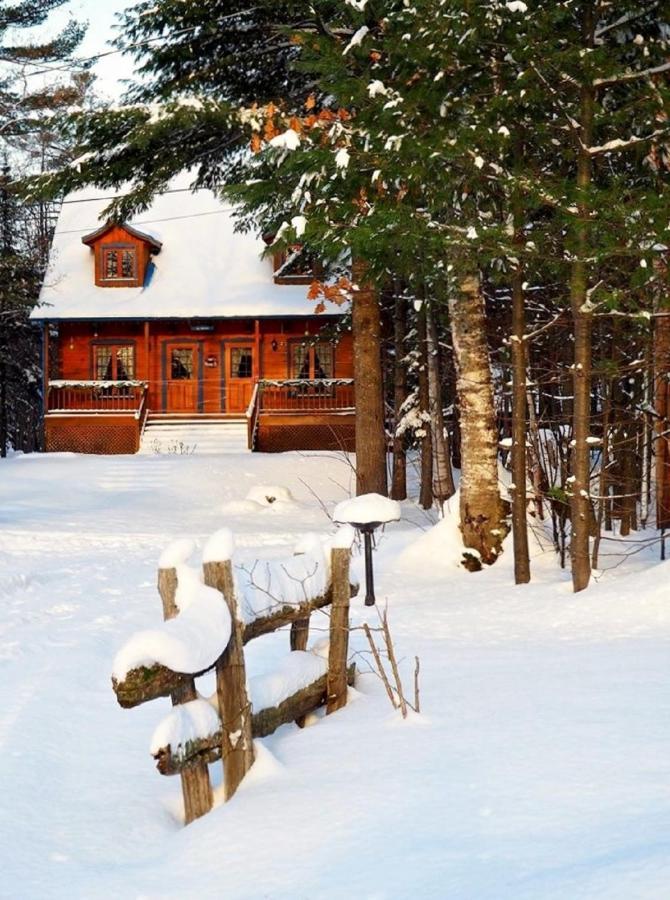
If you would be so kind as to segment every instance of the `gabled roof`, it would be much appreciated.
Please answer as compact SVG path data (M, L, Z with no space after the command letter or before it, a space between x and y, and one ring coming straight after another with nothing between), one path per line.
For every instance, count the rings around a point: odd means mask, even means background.
M89 246L102 237L111 230L116 227L122 228L132 236L147 243L151 246L153 252L159 253L163 243L150 234L141 231L126 223L120 222L108 221L97 229L86 235L81 238L82 243Z
M89 248L82 244L82 237L90 238L100 230L100 216L111 200L110 190L90 188L68 196L62 207L53 242L49 266L40 297L40 304L31 314L35 320L97 319L137 319L218 317L285 317L313 315L314 302L307 300L308 285L279 285L274 283L272 260L260 258L265 243L254 235L235 233L232 207L223 203L209 190L189 191L190 179L186 176L175 181L168 192L158 197L148 210L124 224L163 248L155 260L152 276L144 287L99 287L95 285L93 260Z

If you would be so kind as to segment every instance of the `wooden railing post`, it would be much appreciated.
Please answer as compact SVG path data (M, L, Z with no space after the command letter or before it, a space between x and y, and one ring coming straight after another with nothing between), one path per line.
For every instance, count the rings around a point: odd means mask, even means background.
M332 601L330 623L330 638L327 683L327 715L334 712L346 705L348 684L347 677L347 663L349 640L349 622L350 588L349 574L350 562L350 548L334 547L331 552Z
M254 762L251 704L247 692L243 639L244 626L239 614L231 560L221 562L205 561L203 568L205 584L220 591L229 609L231 617L231 636L227 647L216 665L216 678L219 712L222 724L222 757L224 772L224 794L226 801L232 797Z
M185 813L185 822L188 824L212 810L213 798L207 763L199 760L180 774ZM158 589L162 600L164 620L175 618L179 612L176 602L176 594L178 583L177 569L173 568L158 569ZM198 698L194 679L185 679L171 694L173 707Z

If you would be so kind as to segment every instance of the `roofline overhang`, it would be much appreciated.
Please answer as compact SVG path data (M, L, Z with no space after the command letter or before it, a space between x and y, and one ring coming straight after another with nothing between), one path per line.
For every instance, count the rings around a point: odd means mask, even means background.
M164 315L152 316L148 315L140 316L53 316L33 317L29 320L36 323L53 322L111 322L182 321L186 322L193 321L244 320L254 319L265 320L314 318L319 319L334 319L343 317L347 312L340 312L336 313L296 313L229 315L206 315L174 316Z
M97 229L81 238L82 243L89 246L102 236L108 231L115 227L121 227L132 236L147 243L151 246L153 253L159 253L162 247L162 242L150 235L141 231L126 223L109 220Z

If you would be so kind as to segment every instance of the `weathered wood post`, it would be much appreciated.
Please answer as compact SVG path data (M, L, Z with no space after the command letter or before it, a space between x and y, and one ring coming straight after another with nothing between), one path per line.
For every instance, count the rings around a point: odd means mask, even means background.
M233 796L254 761L251 705L247 690L243 640L244 626L239 613L231 559L232 547L232 534L225 528L211 537L205 547L203 555L204 584L219 590L229 609L231 618L231 636L227 647L216 665L216 678L219 712L222 724L222 759L224 770L224 796L227 801Z
M212 810L213 798L207 763L199 761L180 773L186 825ZM164 620L176 618L179 612L176 602L176 593L178 585L178 577L176 568L158 568L158 590L162 600ZM171 694L173 707L198 698L194 679L185 679Z
M348 682L347 663L349 640L349 622L350 590L349 574L350 562L350 548L334 547L331 552L331 579L332 601L330 623L330 639L327 684L327 714L334 712L346 705Z

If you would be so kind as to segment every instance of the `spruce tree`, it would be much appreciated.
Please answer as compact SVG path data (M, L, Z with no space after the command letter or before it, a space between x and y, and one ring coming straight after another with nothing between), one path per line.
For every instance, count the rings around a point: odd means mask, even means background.
M38 166L44 169L50 160L62 162L63 155L55 153L45 120L80 99L83 82L73 83L69 78L45 81L41 65L65 60L76 48L84 34L84 28L72 20L55 38L42 43L21 40L21 30L44 24L52 11L64 5L65 0L33 0L25 3L1 3L0 8L0 59L3 63L3 75L0 81L0 157L4 164L0 176L0 455L5 456L9 445L18 449L33 450L38 446L41 408L40 347L39 336L29 320L29 315L36 302L45 266L52 217L49 203L28 204L20 201L12 175L12 167L22 173L35 169L35 161L28 158L35 146L42 145Z

